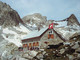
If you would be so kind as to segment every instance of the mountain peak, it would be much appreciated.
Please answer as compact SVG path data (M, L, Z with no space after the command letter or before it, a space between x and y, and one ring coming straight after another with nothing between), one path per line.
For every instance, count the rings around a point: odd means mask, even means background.
M7 4L0 1L0 25L4 27L13 26L19 25L19 23L23 23L23 22L20 17L18 13Z
M71 14L69 18L75 18L77 20L76 16L73 14Z
M75 24L79 25L79 24L78 20L74 14L71 14L70 17L67 18L68 24L69 25L75 25Z

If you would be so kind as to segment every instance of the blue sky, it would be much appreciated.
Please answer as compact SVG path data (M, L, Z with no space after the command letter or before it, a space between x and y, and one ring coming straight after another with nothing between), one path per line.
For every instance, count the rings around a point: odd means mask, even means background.
M79 21L80 23L80 0L0 0L1 1L2 1L8 4L15 10L18 12L21 18L27 15L35 13L41 13L43 16L47 16L47 19L60 20L64 19L68 17L72 14L76 14L75 15Z

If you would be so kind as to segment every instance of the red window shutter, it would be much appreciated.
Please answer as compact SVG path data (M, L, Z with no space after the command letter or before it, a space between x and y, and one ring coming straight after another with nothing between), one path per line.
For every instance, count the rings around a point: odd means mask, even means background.
M29 43L29 47L31 47L31 43Z
M48 34L48 39L50 39L50 34Z
M39 42L37 42L37 46L39 46Z
M34 41L33 46L35 46L35 42Z
M52 33L51 36L52 40L54 37L54 35Z
M23 44L23 48L27 47L27 44Z

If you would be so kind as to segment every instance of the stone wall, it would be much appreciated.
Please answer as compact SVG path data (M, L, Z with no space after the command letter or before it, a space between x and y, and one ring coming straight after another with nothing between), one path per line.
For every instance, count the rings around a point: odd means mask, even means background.
M41 47L45 48L45 47L49 45L53 45L63 42L63 41L53 30L49 30L41 37L40 42L41 40ZM48 39L48 35L50 31L53 31L54 38L52 39L53 38ZM45 42L48 42L46 45Z

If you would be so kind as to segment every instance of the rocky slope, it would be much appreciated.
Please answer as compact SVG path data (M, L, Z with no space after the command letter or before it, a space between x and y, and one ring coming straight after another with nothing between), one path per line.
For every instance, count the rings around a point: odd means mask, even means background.
M7 4L0 1L0 60L12 60L10 59L14 57L15 56L19 54L15 54L13 53L17 51L15 50L18 50L18 47L22 46L21 40L26 34L30 32L24 25L25 25L21 19L16 11L14 10L8 5Z
M4 27L11 26L16 26L20 24L18 23L23 23L23 22L16 11L14 10L8 5L7 4L0 1L0 25Z
M67 25L76 25L74 24L80 25L75 15L73 14L68 18L67 19L68 22Z
M34 28L36 27L36 28L40 27L41 28L45 26L45 22L47 21L47 17L45 16L43 16L39 13L34 13L36 14L28 15L22 18L23 21L30 26Z
M67 18L63 20L55 21L57 20L46 20L48 19L44 16L43 16L39 13L35 13L31 15L28 15L22 18L22 19L27 25L28 23L28 26L35 27L39 28L37 27L44 27L49 26L49 24L53 23L57 23L57 25L56 26L60 27L71 26L75 25L80 26L80 25L75 15L73 14L72 14ZM60 26L58 26L58 25L59 25Z

